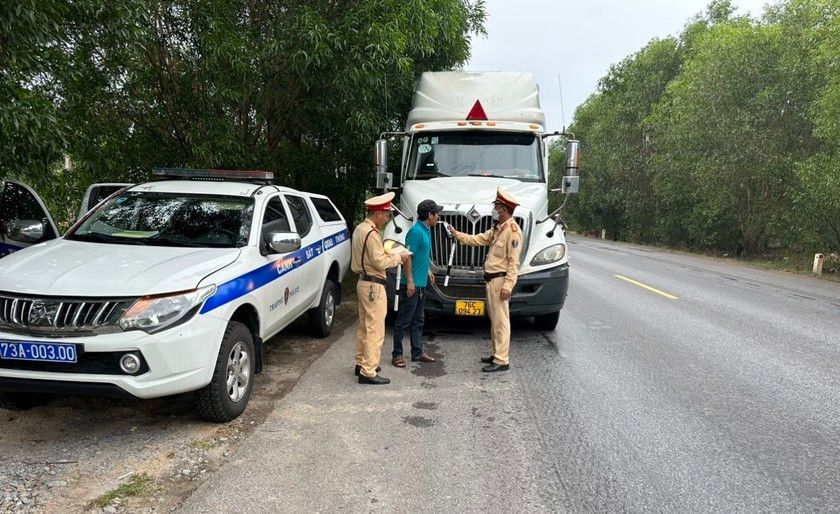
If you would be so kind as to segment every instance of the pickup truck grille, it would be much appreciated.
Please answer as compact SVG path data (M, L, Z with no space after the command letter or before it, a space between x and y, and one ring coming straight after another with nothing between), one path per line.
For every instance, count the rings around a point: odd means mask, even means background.
M475 271L483 270L484 263L489 247L474 247L463 245L457 245L453 260L452 269ZM458 231L473 235L488 231L493 225L492 216L481 216L474 223L463 214L441 214L440 220L452 225ZM432 230L432 263L436 266L445 268L448 262L452 241L448 238L443 224L439 223ZM522 230L525 221L521 216L513 218Z
M76 298L34 297L10 293L0 292L0 330L5 330L45 335L60 335L66 333L77 334L81 332L97 331L105 327L114 326L122 315L135 300L134 298L111 299L97 298Z

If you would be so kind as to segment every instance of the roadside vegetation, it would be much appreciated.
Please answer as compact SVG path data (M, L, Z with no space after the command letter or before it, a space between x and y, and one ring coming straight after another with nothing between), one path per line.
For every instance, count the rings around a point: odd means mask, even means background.
M146 180L152 167L180 167L260 169L274 171L277 183L329 195L351 221L372 179L372 146L382 129L401 129L410 105L414 82L422 71L454 68L468 61L471 38L484 32L485 11L482 0L363 0L347 2L220 0L129 0L120 2L17 0L0 10L0 170L31 184L44 198L62 226L73 219L85 187L93 182Z
M105 508L114 505L117 501L132 497L145 496L152 494L154 481L147 474L138 474L131 477L129 481L95 499L91 502L90 507Z
M712 1L705 13L688 23L679 36L653 41L615 66L601 79L598 90L577 110L571 130L583 144L581 193L571 200L566 221L578 232L605 231L610 239L688 249L721 255L726 254L787 269L809 270L816 252L827 255L825 271L839 273L840 259L830 257L840 253L840 120L840 0L789 0L771 3L759 20L736 15L731 1ZM552 148L556 163L562 162L562 146ZM562 173L556 168L552 178L556 181Z

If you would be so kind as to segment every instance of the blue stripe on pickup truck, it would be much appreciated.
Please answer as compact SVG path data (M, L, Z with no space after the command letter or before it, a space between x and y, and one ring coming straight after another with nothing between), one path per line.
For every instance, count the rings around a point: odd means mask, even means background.
M218 286L215 294L206 301L200 312L203 314L243 296L276 280L280 277L319 257L322 253L350 239L349 230L345 229L339 232L289 254Z

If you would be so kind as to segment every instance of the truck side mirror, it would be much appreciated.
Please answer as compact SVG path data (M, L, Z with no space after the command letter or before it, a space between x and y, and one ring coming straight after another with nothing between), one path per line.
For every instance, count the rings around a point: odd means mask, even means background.
M566 159L564 176L562 182L561 191L564 193L577 193L579 189L580 146L579 140L567 140L565 146L565 151Z
M375 155L374 159L376 182L376 188L385 190L391 188L393 178L392 173L388 173L388 158L387 139L378 139L375 144Z

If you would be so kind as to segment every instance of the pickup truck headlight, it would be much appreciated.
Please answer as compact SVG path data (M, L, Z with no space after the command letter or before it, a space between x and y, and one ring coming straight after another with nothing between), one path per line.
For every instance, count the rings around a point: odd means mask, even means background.
M559 261L565 256L566 246L563 244L557 244L544 249L541 251L532 259L531 264L533 266L548 264Z
M200 288L171 294L148 296L138 299L125 313L119 321L120 327L125 331L137 329L151 334L174 326L190 319L198 310L205 300L214 294L216 290L215 284Z

